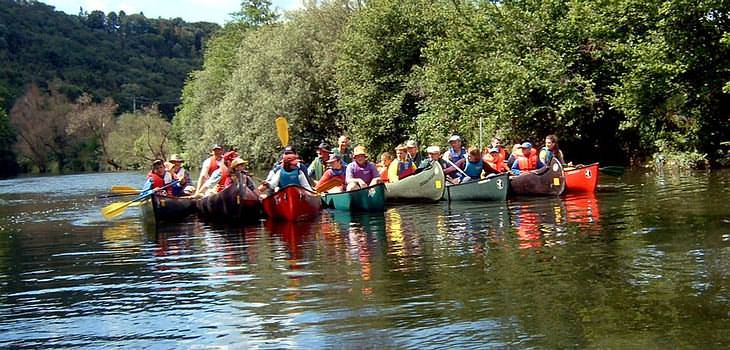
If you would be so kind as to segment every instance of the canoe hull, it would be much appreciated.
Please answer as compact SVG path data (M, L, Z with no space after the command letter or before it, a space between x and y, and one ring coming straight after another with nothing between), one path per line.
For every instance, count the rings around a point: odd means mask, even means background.
M565 170L565 178L566 184L565 193L588 192L595 192L599 178L599 162L584 166L579 166L573 169Z
M450 201L504 201L507 197L509 185L509 173L504 173L496 176L490 177L476 181L472 181L465 183L446 186L444 194L444 199Z
M149 199L142 204L143 219L149 223L164 223L179 222L196 212L196 204L197 200L193 198L185 198L161 196L156 194L152 194Z
M238 182L217 193L199 199L197 203L197 208L201 217L206 220L233 223L251 222L258 220L261 216L261 203L257 195L241 182Z
M437 162L435 162L429 167L417 174L409 176L397 182L385 184L386 190L386 199L389 201L397 201L420 200L437 201L441 199L444 193L445 176L441 165Z
M385 185L381 183L376 185L364 188L358 190L338 193L329 193L325 195L325 205L331 208L338 210L360 212L383 212L385 208Z
M276 220L289 221L297 221L310 219L317 216L320 212L322 208L322 200L318 195L299 186L288 186L267 198L262 201L263 208L268 217Z
M549 164L543 168L516 176L510 177L510 192L517 195L559 196L565 191L565 176L562 165L554 157Z

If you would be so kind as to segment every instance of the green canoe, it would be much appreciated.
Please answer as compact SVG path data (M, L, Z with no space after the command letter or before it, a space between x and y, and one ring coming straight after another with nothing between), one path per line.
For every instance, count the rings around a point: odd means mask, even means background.
M404 178L397 182L385 184L386 190L386 198L388 201L411 200L420 200L437 201L442 198L444 191L445 177L442 166L437 162L433 162L430 166L418 173Z
M338 210L368 212L380 212L384 211L385 197L385 187L383 183L353 191L334 193L327 193L324 198L325 206Z
M492 175L478 181L473 181L465 183L453 185L447 185L444 194L444 199L451 201L502 201L506 200L509 186L509 173L502 173L504 174Z

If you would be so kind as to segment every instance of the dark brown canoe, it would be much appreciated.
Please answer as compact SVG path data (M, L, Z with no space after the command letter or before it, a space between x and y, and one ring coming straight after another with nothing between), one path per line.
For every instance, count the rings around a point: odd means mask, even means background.
M540 169L524 173L518 176L510 176L510 192L515 195L534 195L557 196L561 195L565 189L565 177L562 165L554 156L550 163L546 166Z
M219 192L199 199L197 203L198 214L206 220L230 223L244 223L258 220L261 216L261 203L258 196L252 191L242 182L238 181ZM249 177L246 181L251 181Z
M161 196L156 194L152 194L149 199L142 204L142 212L145 221L149 223L179 222L196 212L196 199L188 197L175 197Z

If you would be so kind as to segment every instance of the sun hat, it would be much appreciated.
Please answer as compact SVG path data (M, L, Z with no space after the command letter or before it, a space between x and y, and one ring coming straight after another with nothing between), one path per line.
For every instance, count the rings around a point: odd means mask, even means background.
M285 155L290 154L296 154L296 153L295 149L291 146L286 146L283 151L284 156Z
M355 147L353 152L353 156L363 155L367 156L366 150L364 146L359 145Z
M406 147L409 148L414 148L418 147L417 142L414 140L408 140L405 144Z
M172 162L184 162L184 160L177 154L172 154L170 157L169 161Z
M426 150L427 153L440 153L440 147L438 146L428 146Z
M341 160L341 157L335 154L330 154L328 160L326 160L326 163L330 163Z
M455 141L461 141L461 139L459 135L452 135L448 140L449 143Z
M231 164L230 168L234 168L239 165L244 164L245 166L246 162L246 161L239 157L236 157L231 163Z
M223 149L223 147L222 147L218 144L213 144L211 148L211 150L219 149Z

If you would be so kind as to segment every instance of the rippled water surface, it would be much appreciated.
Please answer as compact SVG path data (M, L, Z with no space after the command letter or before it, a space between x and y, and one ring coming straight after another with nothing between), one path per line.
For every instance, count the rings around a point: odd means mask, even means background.
M603 177L598 193L550 198L521 198L502 203L414 204L389 206L385 213L364 215L329 211L313 222L293 224L263 222L248 226L216 226L191 218L187 223L150 228L143 225L138 208L130 208L113 222L104 221L98 210L114 200L95 198L113 185L139 185L145 177L137 173L97 174L28 178L0 181L0 348L82 347L101 348L481 348L730 348L730 171L707 173L660 174L628 173L621 178Z

